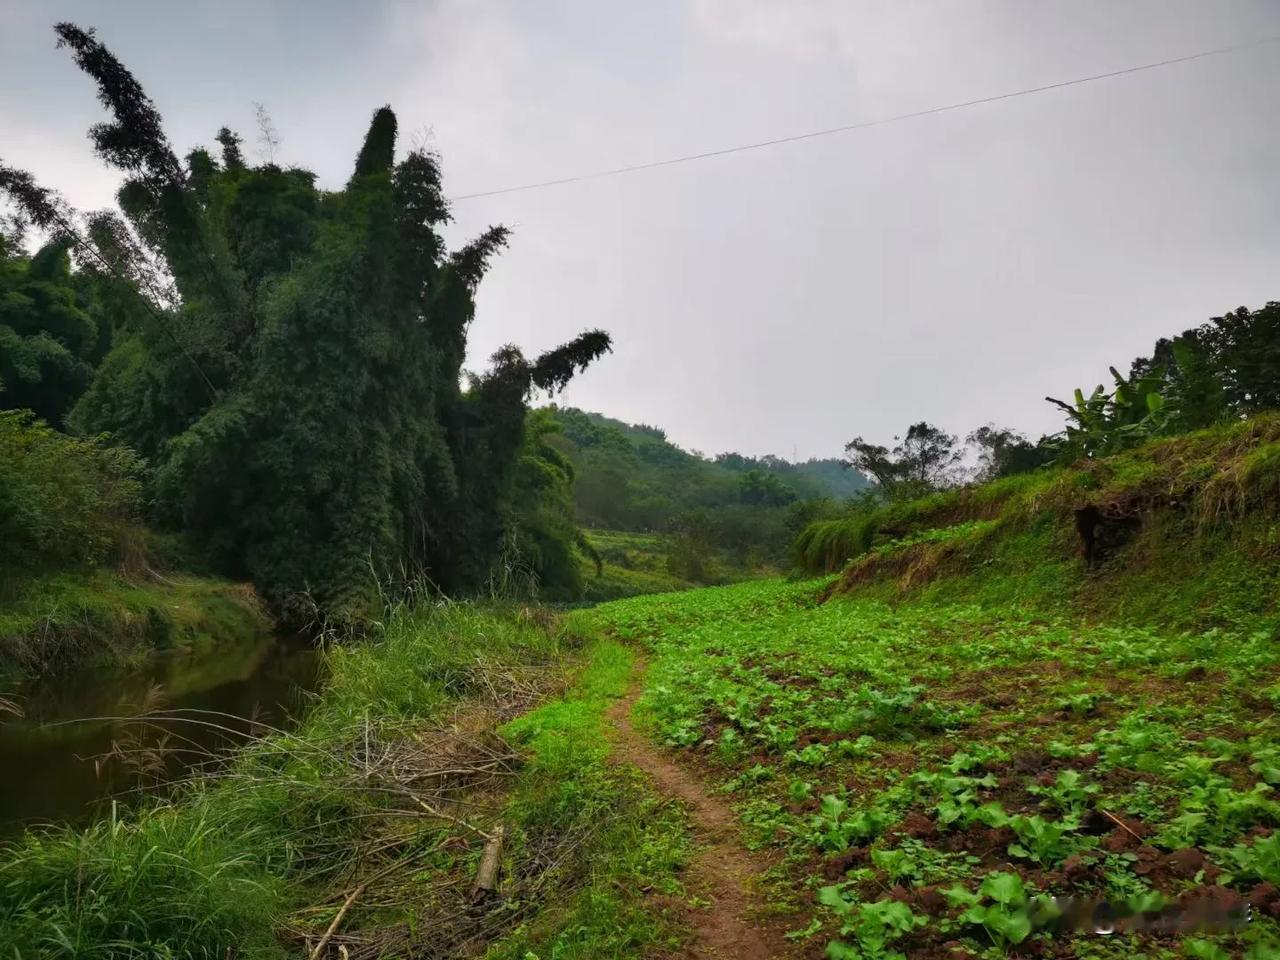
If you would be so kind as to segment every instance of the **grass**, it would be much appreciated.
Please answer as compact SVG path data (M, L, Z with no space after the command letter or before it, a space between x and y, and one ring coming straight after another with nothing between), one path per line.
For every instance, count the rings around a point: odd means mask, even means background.
M608 763L608 744L603 715L609 703L626 689L634 663L631 649L604 639L590 646L586 665L571 693L509 723L504 732L531 752L533 758L508 807L514 821L520 824L522 844L537 845L540 835L573 833L589 823L596 833L589 847L565 868L577 889L567 898L489 951L492 958L576 960L635 957L650 949L678 946L680 931L641 891L676 897L682 892L676 877L688 854L682 819L670 805L651 795L640 781Z
M1021 926L1038 894L1071 894L1146 908L1181 898L1217 897L1237 907L1264 880L1276 881L1271 851L1280 814L1272 784L1280 783L1274 691L1280 690L1280 654L1268 633L1186 632L1164 628L1083 623L1073 616L917 598L892 605L870 598L819 600L830 581L756 583L611 603L584 614L592 628L652 650L644 700L657 737L708 770L736 802L748 843L782 849L788 859L775 891L811 912L805 938L837 957L923 956L955 940L976 956L999 955L1016 942L1045 940L1046 955L1102 958L1196 956L1275 957L1280 938L1265 888L1258 919L1244 935L1198 939L1053 938Z
M15 960L53 956L221 958L233 947L238 957L264 960L298 953L303 933L317 939L350 889L369 883L368 893L343 918L341 935L356 957L371 944L392 954L488 943L492 957L633 957L638 944L675 943L677 931L631 882L676 895L675 870L684 857L684 831L678 815L609 763L601 726L604 708L628 681L632 654L615 642L584 642L539 611L448 607L396 612L378 642L328 649L329 682L302 725L292 734L273 734L250 746L218 777L195 781L170 801L141 807L83 831L60 828L33 831L0 850L0 942ZM477 833L500 821L508 827L501 898L488 912L467 908L466 892L482 846ZM424 814L414 795L432 798L440 814ZM452 770L432 793L433 769ZM493 763L512 773L493 780ZM509 721L540 699L544 705Z
M0 602L0 681L15 685L41 673L52 673L71 667L110 670L130 665L158 651L200 655L221 646L239 644L268 635L273 626L249 587L222 580L173 574L162 579L130 579L111 571L49 574L26 582L16 594Z

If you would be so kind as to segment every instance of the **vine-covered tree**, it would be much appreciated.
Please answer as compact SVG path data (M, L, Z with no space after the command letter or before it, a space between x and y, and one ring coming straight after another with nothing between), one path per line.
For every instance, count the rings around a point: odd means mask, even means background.
M55 27L60 41L94 82L112 118L89 131L99 157L128 176L117 197L137 246L94 247L94 254L140 274L148 257L161 265L175 292L171 301L147 285L148 308L127 321L69 422L85 432L111 431L152 459L159 505L282 606L309 596L331 617L350 620L368 611L378 578L424 574L449 591L481 581L513 516L513 480L524 442L526 402L536 388L554 392L610 348L607 334L593 330L531 362L512 346L498 352L491 370L463 390L460 381L476 286L509 234L496 226L462 249L448 252L438 230L450 218L435 156L417 149L396 162L397 118L388 106L376 111L345 188L328 193L307 170L246 164L236 134L219 130L220 157L199 148L180 161L165 135L159 114L134 77L91 33L66 22ZM11 189L32 183L11 171L0 182L37 223L49 226L48 192Z

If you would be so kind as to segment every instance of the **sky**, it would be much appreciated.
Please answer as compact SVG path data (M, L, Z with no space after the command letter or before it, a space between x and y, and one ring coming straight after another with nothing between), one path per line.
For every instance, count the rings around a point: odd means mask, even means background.
M512 241L481 285L467 364L478 371L507 342L535 354L596 326L612 333L615 351L574 381L559 402L659 426L686 449L807 457L836 456L855 434L884 444L922 418L962 435L989 421L1037 435L1060 429L1061 417L1043 398L1099 384L1157 340L1235 308L1280 299L1280 44L1275 44L906 121L620 176L455 202L447 238L457 246L495 222L513 227ZM447 195L460 196L854 124L1280 35L1280 4L1272 0L645 0L442 0L438 2L236 2L177 4L161 0L6 0L0 7L0 155L86 210L109 206L119 177L94 158L84 133L103 116L90 83L55 46L51 25L66 18L97 32L149 90L181 155L228 124L257 152L254 102L263 103L280 135L276 162L315 170L323 187L342 187L374 109L388 102L398 112L403 148L422 142L441 154Z

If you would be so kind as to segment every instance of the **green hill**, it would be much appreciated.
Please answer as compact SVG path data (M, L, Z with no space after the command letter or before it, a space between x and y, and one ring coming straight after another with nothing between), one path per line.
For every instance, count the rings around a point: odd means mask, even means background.
M870 485L859 472L845 468L838 458L815 459L794 463L775 456L753 457L724 452L711 459L673 444L660 427L629 423L572 408L554 408L561 429L563 449L575 467L575 500L580 522L588 526L627 530L658 530L668 528L679 514L696 509L712 510L744 504L769 507L822 498L842 499L853 496Z

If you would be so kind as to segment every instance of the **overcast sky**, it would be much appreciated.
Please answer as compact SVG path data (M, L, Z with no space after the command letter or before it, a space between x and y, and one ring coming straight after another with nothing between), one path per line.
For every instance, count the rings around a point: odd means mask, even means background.
M1042 397L1096 384L1156 340L1237 306L1280 300L1280 43L1230 54L904 122L606 179L454 203L453 244L498 221L514 227L513 241L482 284L469 364L476 369L504 342L535 353L596 325L613 333L616 351L573 383L562 402L665 428L677 443L701 450L832 456L856 433L882 442L924 417L960 434L991 420L1039 435L1061 420ZM951 2L800 0L483 0L412 3L126 2L5 0L0 6L0 155L88 210L109 205L118 178L93 158L84 131L102 117L91 84L53 44L55 19L92 26L152 94L182 154L227 123L254 140L253 101L265 103L282 138L278 162L311 168L333 189L345 182L373 108L390 102L405 136L420 136L442 154L447 194L455 196L797 134L1085 76L1280 34L1277 0L958 0Z

